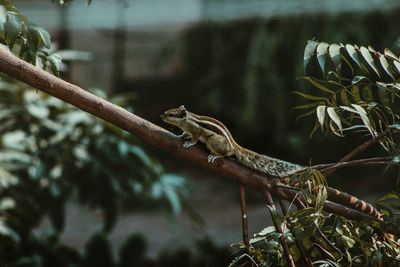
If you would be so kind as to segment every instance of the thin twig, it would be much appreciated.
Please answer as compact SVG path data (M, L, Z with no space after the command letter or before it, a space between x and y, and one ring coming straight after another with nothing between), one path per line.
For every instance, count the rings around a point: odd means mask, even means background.
M334 245L326 236L321 230L315 222L316 228L316 229L318 233L324 242L328 244L329 246L343 257L346 257L341 250Z
M348 161L360 153L364 151L372 145L378 142L385 136L386 136L389 131L387 130L382 133L358 146L358 147L354 149L349 153L340 159L339 162L344 162Z
M247 208L246 201L245 186L242 184L240 184L240 203L241 207L242 223L242 232L243 242L247 250L249 250L250 244L249 242L248 225Z
M272 196L268 190L264 190L264 196L268 205L269 205L272 220L274 225L277 232L280 233L280 240L283 250L286 261L288 265L288 266L295 267L295 264L292 255L290 254L290 250L285 238L283 230L281 226L276 221L272 212L274 210L276 210L276 208L272 198Z
M386 130L386 131L367 141L357 147L350 152L339 160L338 163L346 162L353 158L360 153L364 151L368 148L374 144L378 142L384 137L385 137L389 130ZM337 170L335 169L329 169L324 171L325 176L329 176L330 175Z
M319 170L322 170L326 168L339 165L343 165L343 164L348 166L352 165L356 165L360 163L368 162L385 161L393 159L392 157L371 157L373 158L368 158L360 159L349 161L342 161L334 163L328 163L315 165L311 166L311 168Z
M291 232L294 238L296 245L298 248L302 257L301 257L304 261L304 262L308 267L312 267L314 266L311 260L311 259L308 258L304 250L304 248L300 241L297 239L296 238L295 234L292 230ZM288 209L285 204L281 198L278 198L279 202L283 215L287 216L288 212Z
M326 168L320 171L326 176L324 177L326 177L330 175L335 171L339 169L344 168L350 166L367 166L386 165L393 164L393 162L385 161L369 161L371 162L366 161L364 162L351 163L347 164L347 162L339 163L338 164L338 165Z
M392 157L375 157L373 158L360 159L356 160L343 162L325 164L321 164L312 166L313 170L314 169L320 170L325 176L328 176L338 169L351 166L356 166L377 165L384 165L391 164Z

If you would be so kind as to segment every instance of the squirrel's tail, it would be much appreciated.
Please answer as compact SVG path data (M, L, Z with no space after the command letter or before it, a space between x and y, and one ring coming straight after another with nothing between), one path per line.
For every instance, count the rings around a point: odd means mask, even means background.
M306 167L288 162L283 160L278 159L266 156L244 148L241 148L236 151L235 155L239 162L240 162L245 166L258 171L272 176L281 178L286 177L297 172L305 169Z

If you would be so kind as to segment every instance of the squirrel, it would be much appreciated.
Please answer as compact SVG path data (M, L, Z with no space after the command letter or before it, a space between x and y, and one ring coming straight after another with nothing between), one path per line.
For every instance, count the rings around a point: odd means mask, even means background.
M219 121L210 117L198 115L188 111L182 104L180 107L171 109L166 111L161 115L161 119L168 124L175 125L184 132L178 137L189 138L191 140L184 142L183 147L187 148L194 145L199 141L203 143L211 153L208 157L208 162L213 163L215 159L233 156L243 165L252 169L271 176L280 178L287 177L295 173L306 169L306 167L263 155L242 147L234 140L231 134L225 125Z
M242 147L234 140L231 134L225 125L219 121L210 117L198 115L190 112L182 105L178 108L168 110L161 114L161 119L165 122L176 126L184 132L178 137L190 138L189 141L184 142L183 146L187 148L194 145L199 141L205 144L207 148L211 153L208 157L208 162L212 163L215 159L233 156L243 165L252 169L271 176L279 178L285 178L294 174L308 169L308 167L295 164L282 160L263 155ZM380 218L380 213L372 206L350 195L344 194L336 189L335 194L344 196L343 204L354 209L361 211L375 217Z

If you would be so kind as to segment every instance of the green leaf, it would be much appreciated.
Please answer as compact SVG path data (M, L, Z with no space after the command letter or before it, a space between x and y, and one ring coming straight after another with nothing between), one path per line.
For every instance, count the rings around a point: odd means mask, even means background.
M49 62L51 70L52 70L53 74L59 76L61 63L62 61L61 56L57 54L53 54L47 57L47 61Z
M355 85L351 86L351 93L353 98L356 103L362 102L362 99L361 99L359 87Z
M342 89L340 92L340 96L341 102L345 105L350 105L350 103L347 93L348 95L348 91L346 89Z
M380 76L380 74L375 64L375 63L374 59L369 51L366 47L362 46L360 49L361 54L365 60L374 71L377 75L379 78Z
M346 50L355 63L361 68L362 68L362 66L357 52L354 46L353 46L349 44L348 43L345 47Z
M306 70L307 66L314 55L316 49L318 45L318 42L311 40L309 40L305 48L304 55L304 70Z
M355 245L356 241L353 239L347 236L343 235L342 235L340 236L339 237L339 242L343 242L343 246L344 244L347 248L351 248Z
M320 124L322 132L323 131L324 121L325 123L326 108L328 107L324 106L318 106L317 109L317 115L318 121Z
M316 111L316 109L312 109L312 110L306 113L300 115L296 117L295 121L297 122L298 120L304 117L310 116L311 115L315 113Z
M329 47L329 53L330 57L334 64L337 71L338 71L341 65L341 55L340 50L341 52L341 46L337 44L331 44Z
M6 236L10 238L16 242L19 242L20 238L19 235L2 220L0 220L0 236Z
M339 267L341 266L337 263L331 260L319 260L312 263L315 264L319 264L316 266L321 267Z
M27 35L28 43L31 49L32 50L36 51L44 47L49 48L51 47L51 42L49 33L41 28L36 26L30 25L29 24Z
M367 113L364 108L359 105L355 104L351 104L359 114L362 114L367 115Z
M380 63L382 67L385 71L391 78L393 80L395 80L395 78L391 72L390 70L390 66L389 63L384 55L380 55L379 58Z
M398 73L400 74L400 62L397 61L393 61L393 63Z
M369 84L367 85L366 85L362 88L362 92L363 98L365 101L369 103L369 102L373 102L374 101L372 92L371 87L371 85Z
M316 121L313 128L310 133L310 140L314 134L318 129L319 127L320 129L320 123L319 125L318 121Z
M304 77L304 79L310 83L316 88L333 95L336 93L325 86L323 85L315 79L311 77Z
M344 135L340 133L339 133L338 129L336 129L332 121L333 120L329 121L329 126L333 134L334 134L339 137L344 137Z
M0 0L0 6L1 4L4 8L5 7L6 10L9 11L17 12L17 10L12 4L9 0Z
M387 194L375 202L378 204L392 210L399 211L400 209L400 194L396 192L392 192Z
M314 103L307 104L295 106L295 107L291 109L293 110L299 110L313 108L319 105L321 103L316 102Z
M399 59L390 49L386 48L384 50L384 55L394 60L398 61Z
M389 107L390 103L387 92L387 90L382 84L378 83L375 85L377 86L377 90L378 96L382 104L386 106L387 107Z
M50 49L51 45L51 41L50 34L46 31L43 29L39 27L31 27L37 32L39 43L38 47L42 48L43 46L49 49Z
M325 43L319 43L316 49L317 53L317 59L323 74L325 75L325 69L326 61L328 50L329 44Z
M288 215L289 216L293 218L303 218L308 217L316 213L316 212L315 208L309 207L307 208L301 209L290 212Z
M14 45L17 39L20 37L22 29L23 22L21 22L17 13L8 11L10 12L7 12L7 17L5 25L4 24L5 38L7 43L11 50Z
M329 116L338 128L341 134L342 134L343 128L341 122L341 120L338 114L336 113L335 108L331 107L328 107L327 110L327 112Z
M367 115L369 115L368 114L363 107L360 106L355 104L352 104L353 107L357 110L360 117L364 124L367 128L371 134L372 136L376 136L376 132L373 127L370 120L369 119Z
M26 108L31 115L39 119L44 119L48 117L50 113L50 112L47 106L43 105L40 105L33 102L27 104Z
M321 211L325 202L327 198L327 191L325 186L319 186L317 196L315 202L315 206L317 211Z
M352 80L352 85L354 85L363 81L367 83L370 83L371 82L367 77L363 76L354 76Z
M379 251L375 251L375 253L373 255L371 259L371 263L375 266L382 266L383 260L383 254Z
M327 101L327 98L316 96L311 95L306 93L295 91L293 93L298 95L306 99L310 100L325 101L323 102Z

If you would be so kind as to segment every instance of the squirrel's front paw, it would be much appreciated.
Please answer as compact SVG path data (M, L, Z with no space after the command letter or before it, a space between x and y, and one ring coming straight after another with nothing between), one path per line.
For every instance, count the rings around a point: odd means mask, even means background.
M196 144L195 142L187 141L183 143L183 147L186 148L188 148Z
M208 155L207 159L209 163L213 163L215 160L216 159L225 157L223 156L219 156L211 154L209 155Z
M183 138L181 139L188 140L190 137L191 139L191 136L185 132L184 132L176 137L181 138Z

